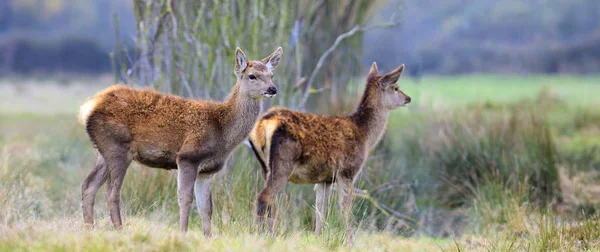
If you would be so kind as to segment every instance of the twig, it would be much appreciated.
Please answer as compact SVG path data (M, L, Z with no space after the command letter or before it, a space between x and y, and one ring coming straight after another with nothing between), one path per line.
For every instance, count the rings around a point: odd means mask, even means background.
M363 31L363 32L372 30L378 28L391 28L396 26L401 22L395 21L394 21L396 13L393 13L391 16L389 21L385 23L382 23L370 25L365 27L360 30Z
M295 89L297 89L301 87L306 81L306 77L302 77L302 79L301 77L293 87Z
M332 46L323 53L319 59L317 64L311 74L306 86L306 88L301 101L299 104L299 109L302 111L310 93L311 86L318 72L321 68L326 58L335 50L342 40L353 35L360 30L360 26L356 25L349 31L338 36Z
M192 89L187 80L187 76L186 75L184 70L183 72L183 68L181 64L181 63L176 62L175 64L176 64L178 74L180 75L181 81L186 90L190 96L190 97L194 97L194 93L193 93Z
M376 199L369 195L368 191L354 188L353 195L365 199L371 203L372 205L386 216L395 218L404 222L408 225L415 230L420 230L417 221L412 218L411 217L398 212L386 205L381 203ZM335 190L338 190L337 186L332 188Z

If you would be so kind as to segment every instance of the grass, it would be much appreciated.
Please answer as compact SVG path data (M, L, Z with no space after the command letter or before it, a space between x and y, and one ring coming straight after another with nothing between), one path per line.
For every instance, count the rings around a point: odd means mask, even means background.
M107 224L95 230L86 230L76 221L68 219L53 220L49 222L38 222L17 228L23 232L14 232L2 238L3 242L0 246L0 250L6 251L17 250L50 251L70 251L74 250L93 251L137 251L141 250L148 251L246 251L323 251L330 250L345 251L352 250L361 251L365 250L378 251L409 251L438 250L443 249L452 251L454 244L449 240L441 241L425 237L414 239L398 239L385 234L362 234L357 236L351 247L331 247L326 241L305 232L299 232L278 236L266 236L248 232L232 232L221 234L214 238L204 238L200 230L192 230L186 234L179 232L176 228L167 226L154 220L149 221L144 217L136 217L129 223L134 223L119 231L112 230Z
M570 76L566 75L548 76L529 75L525 76L481 75L466 75L462 76L427 76L418 81L407 78L400 81L401 89L411 96L420 106L439 108L485 102L500 103L512 103L527 98L535 98L542 90L547 89L554 96L565 102L574 105L587 105L600 103L594 94L600 92L600 87L598 83L600 76Z
M0 80L2 90L0 119L0 251L28 250L33 251L167 250L320 251L330 250L345 251L494 251L539 250L570 251L600 249L600 224L597 210L600 203L598 143L591 140L600 138L598 114L594 101L584 102L598 88L593 84L597 77L551 76L514 77L482 76L459 76L455 77L425 77L418 85L407 79L406 91L415 101L412 106L394 112L386 137L370 157L355 187L365 190L380 203L407 218L385 214L368 200L357 197L353 211L356 227L352 242L347 241L337 211L333 211L323 235L316 238L311 231L313 227L314 192L311 186L288 185L279 198L278 232L272 236L257 233L252 213L254 198L262 186L256 162L247 148L241 147L217 176L213 189L215 207L213 219L214 237L202 237L199 218L195 212L191 216L191 231L186 234L178 233L178 213L174 172L145 168L135 164L130 167L123 187L122 200L125 229L121 231L112 229L102 189L96 201L96 227L90 230L83 227L80 206L80 183L94 163L93 152L83 128L76 123L75 112L80 102L111 82L102 79L87 87L82 80L60 85L49 81L37 85L28 79L23 92L16 92L22 80ZM560 196L546 199L547 204L537 204L539 187L554 189ZM442 96L440 103L427 102L428 97ZM547 168L551 177L537 176ZM448 176L460 177L466 174L472 175L453 181ZM39 99L60 103L33 101Z

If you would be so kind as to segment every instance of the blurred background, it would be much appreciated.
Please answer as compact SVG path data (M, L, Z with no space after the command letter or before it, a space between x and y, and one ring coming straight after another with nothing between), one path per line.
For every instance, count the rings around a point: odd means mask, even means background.
M0 0L0 209L0 232L7 237L22 237L18 227L34 225L41 230L28 235L41 239L55 226L67 226L61 236L76 236L82 226L80 204L80 183L94 163L94 153L83 128L74 119L81 103L112 83L152 87L163 92L203 99L222 99L234 85L234 51L239 45L251 59L262 59L280 45L285 50L274 81L280 91L265 107L278 105L309 112L339 114L352 112L364 87L364 75L374 60L382 72L407 64L399 87L414 100L410 105L392 112L386 135L370 157L355 186L363 192L355 201L354 218L361 230L399 237L430 237L451 247L471 249L597 249L600 231L597 212L600 202L600 87L600 1L594 0L444 0L382 0L330 1L308 0L259 1L239 0ZM255 196L262 186L256 161L244 145L237 150L213 186L215 206L214 224L221 235L253 233L252 209ZM125 218L137 232L177 226L176 184L173 172L144 168L134 163L125 180L123 195ZM314 193L311 186L288 185L281 197L281 234L309 231L313 224ZM343 245L339 222L333 214L328 235L315 241L329 248ZM103 197L98 197L96 208L101 230L111 230ZM82 244L65 242L62 248L76 248ZM4 243L18 248L20 243L3 239ZM191 223L201 228L195 213Z
M286 37L293 36L294 21L300 21L299 33L311 25L319 32L330 32L330 40L358 23L387 22L393 14L398 24L395 28L377 30L361 35L360 57L364 66L374 60L380 61L381 65L392 67L400 61L407 63L413 76L424 74L499 73L593 73L599 70L600 18L598 14L600 2L585 0L525 1L513 0L500 2L491 0L476 1L460 0L441 1L391 0L356 4L356 10L329 7L321 10L313 5L314 10L300 8L288 9L281 32L285 32ZM116 43L135 44L137 21L142 13L135 14L134 5L136 1L116 0L5 0L0 3L0 74L39 74L56 73L79 74L99 74L112 72L108 52L114 52ZM310 20L310 11L318 12L337 11L341 12L326 17L340 22ZM298 1L298 6L311 6L312 1ZM137 1L138 5L145 5L145 1ZM279 38L287 41L294 38ZM232 5L230 11L236 11ZM306 50L317 50L311 47Z

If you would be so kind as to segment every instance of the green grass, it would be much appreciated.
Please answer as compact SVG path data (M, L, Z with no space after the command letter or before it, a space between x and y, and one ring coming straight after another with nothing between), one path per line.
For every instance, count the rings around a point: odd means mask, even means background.
M27 92L1 96L0 120L0 251L26 250L41 251L159 250L328 251L484 251L551 250L558 251L597 250L600 231L597 209L600 203L600 187L595 185L600 179L595 139L600 139L599 110L592 98L598 77L550 76L515 77L485 76L459 76L455 77L426 77L417 85L407 78L400 84L415 103L394 112L386 136L370 158L355 186L366 191L383 204L415 221L414 225L382 213L368 200L357 197L353 211L356 227L353 242L347 242L337 211L333 211L323 235L317 238L312 234L314 195L312 186L288 185L279 198L278 232L273 236L258 233L253 215L254 198L262 187L257 164L247 147L239 148L224 170L218 174L213 187L214 204L213 237L203 238L198 214L192 212L190 233L179 233L175 172L131 165L123 187L122 200L125 229L120 231L112 229L102 189L96 200L96 228L89 230L84 228L80 206L80 184L94 163L93 151L82 126L77 124L75 112L81 102L109 83L100 81L90 87L75 83L67 86L46 82L38 89L34 82L27 84ZM529 180L534 174L512 170L540 172L540 167L556 169L560 185L561 202L549 200L547 205L536 204L531 190L544 181ZM456 176L483 169L489 173L474 177L477 184L444 183L442 174ZM61 101L57 103L30 102L35 98L46 97L46 101ZM0 81L6 90L19 84ZM447 204L449 198L461 200L461 204ZM513 111L520 111L520 116L511 119ZM545 152L547 146L554 146L557 150ZM543 124L532 123L535 118L542 119ZM541 166L545 159L555 162ZM511 130L511 121L520 125ZM456 197L456 192L469 192Z
M445 76L441 77L433 76L427 76L418 81L408 78L400 79L401 89L412 97L415 103L424 106L438 108L446 108L457 105L463 105L481 102L506 103L516 102L525 98L535 98L541 90L548 89L550 93L565 102L575 105L596 104L600 103L595 94L600 93L600 76L570 76L566 75L546 76L513 76L491 75L468 75L464 76Z

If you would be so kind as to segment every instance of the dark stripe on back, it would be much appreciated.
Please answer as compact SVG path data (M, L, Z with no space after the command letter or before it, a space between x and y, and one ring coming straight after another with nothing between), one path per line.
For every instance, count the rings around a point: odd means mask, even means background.
M262 120L266 120L271 118L276 115L276 112L278 111L272 111L267 113L262 117L261 121Z
M259 154L255 146L252 141L249 141L250 144L253 151L261 166L262 171L263 169L264 174L267 174L267 169L266 165Z

